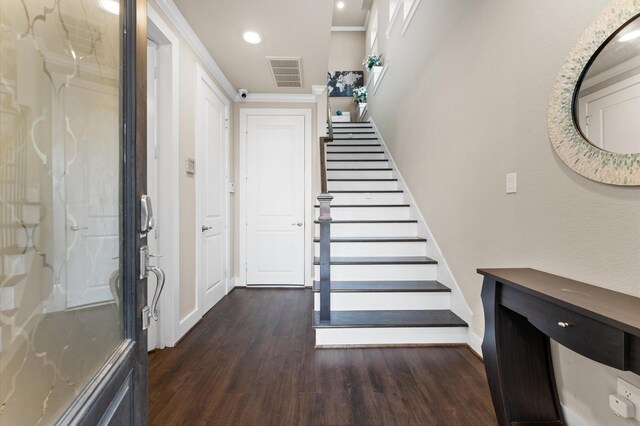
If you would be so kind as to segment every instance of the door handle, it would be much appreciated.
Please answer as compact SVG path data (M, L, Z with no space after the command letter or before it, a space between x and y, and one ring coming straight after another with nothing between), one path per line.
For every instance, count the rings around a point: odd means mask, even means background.
M149 329L151 319L158 320L158 307L159 299L165 284L165 272L160 268L149 264L150 259L154 257L163 257L156 255L150 255L148 246L144 246L140 248L140 279L147 278L149 271L155 274L157 283L151 305L152 306L144 306L142 310L142 329L145 330Z
M202 229L202 232L204 232L213 228L212 226L207 226L203 225L201 229Z
M71 227L70 225L70 230L75 232L76 231L89 229L89 228L85 226L86 227L81 227L77 225L72 225Z
M296 226L301 227L303 226L303 222L298 222L296 223L292 223L292 226Z
M156 277L157 281L156 287L152 301L150 309L150 315L156 322L158 319L158 307L159 299L164 287L165 283L165 275L164 271L160 268L156 266L148 266L148 271L153 272Z

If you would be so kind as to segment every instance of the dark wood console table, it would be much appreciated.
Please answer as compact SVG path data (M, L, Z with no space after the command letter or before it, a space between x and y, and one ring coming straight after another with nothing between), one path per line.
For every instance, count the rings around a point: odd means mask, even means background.
M482 296L485 318L485 333L482 347L485 366L495 410L500 425L519 425L523 424L552 425L565 424L559 402L550 351L549 338L553 339L564 346L602 364L640 374L640 298L627 295L532 269L477 269L484 276Z

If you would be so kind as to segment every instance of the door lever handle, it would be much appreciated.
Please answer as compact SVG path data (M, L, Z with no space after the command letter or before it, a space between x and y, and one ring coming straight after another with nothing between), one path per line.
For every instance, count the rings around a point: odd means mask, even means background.
M201 229L202 229L202 232L204 232L208 230L212 229L212 226L207 226L203 225Z
M70 228L71 231L76 231L90 229L87 227L82 227L77 225L74 225L70 226Z
M296 226L301 227L303 226L303 223L302 222L298 222L296 223L292 223L292 226Z

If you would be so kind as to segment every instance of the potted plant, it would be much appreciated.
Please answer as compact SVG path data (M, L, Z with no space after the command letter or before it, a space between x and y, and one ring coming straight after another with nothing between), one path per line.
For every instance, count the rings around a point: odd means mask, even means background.
M364 59L363 64L367 69L369 71L370 71L375 67L380 67L383 65L382 54L378 55L379 54L370 54Z
M358 104L365 103L367 102L367 88L363 86L353 89L354 104Z

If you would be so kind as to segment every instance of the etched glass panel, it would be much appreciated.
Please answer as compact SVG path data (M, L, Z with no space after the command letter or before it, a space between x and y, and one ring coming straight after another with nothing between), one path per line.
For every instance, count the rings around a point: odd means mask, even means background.
M118 1L113 0L9 0L0 3L0 370L0 425L54 424L124 340L122 287L120 282L121 224L121 96L120 92L121 26Z

